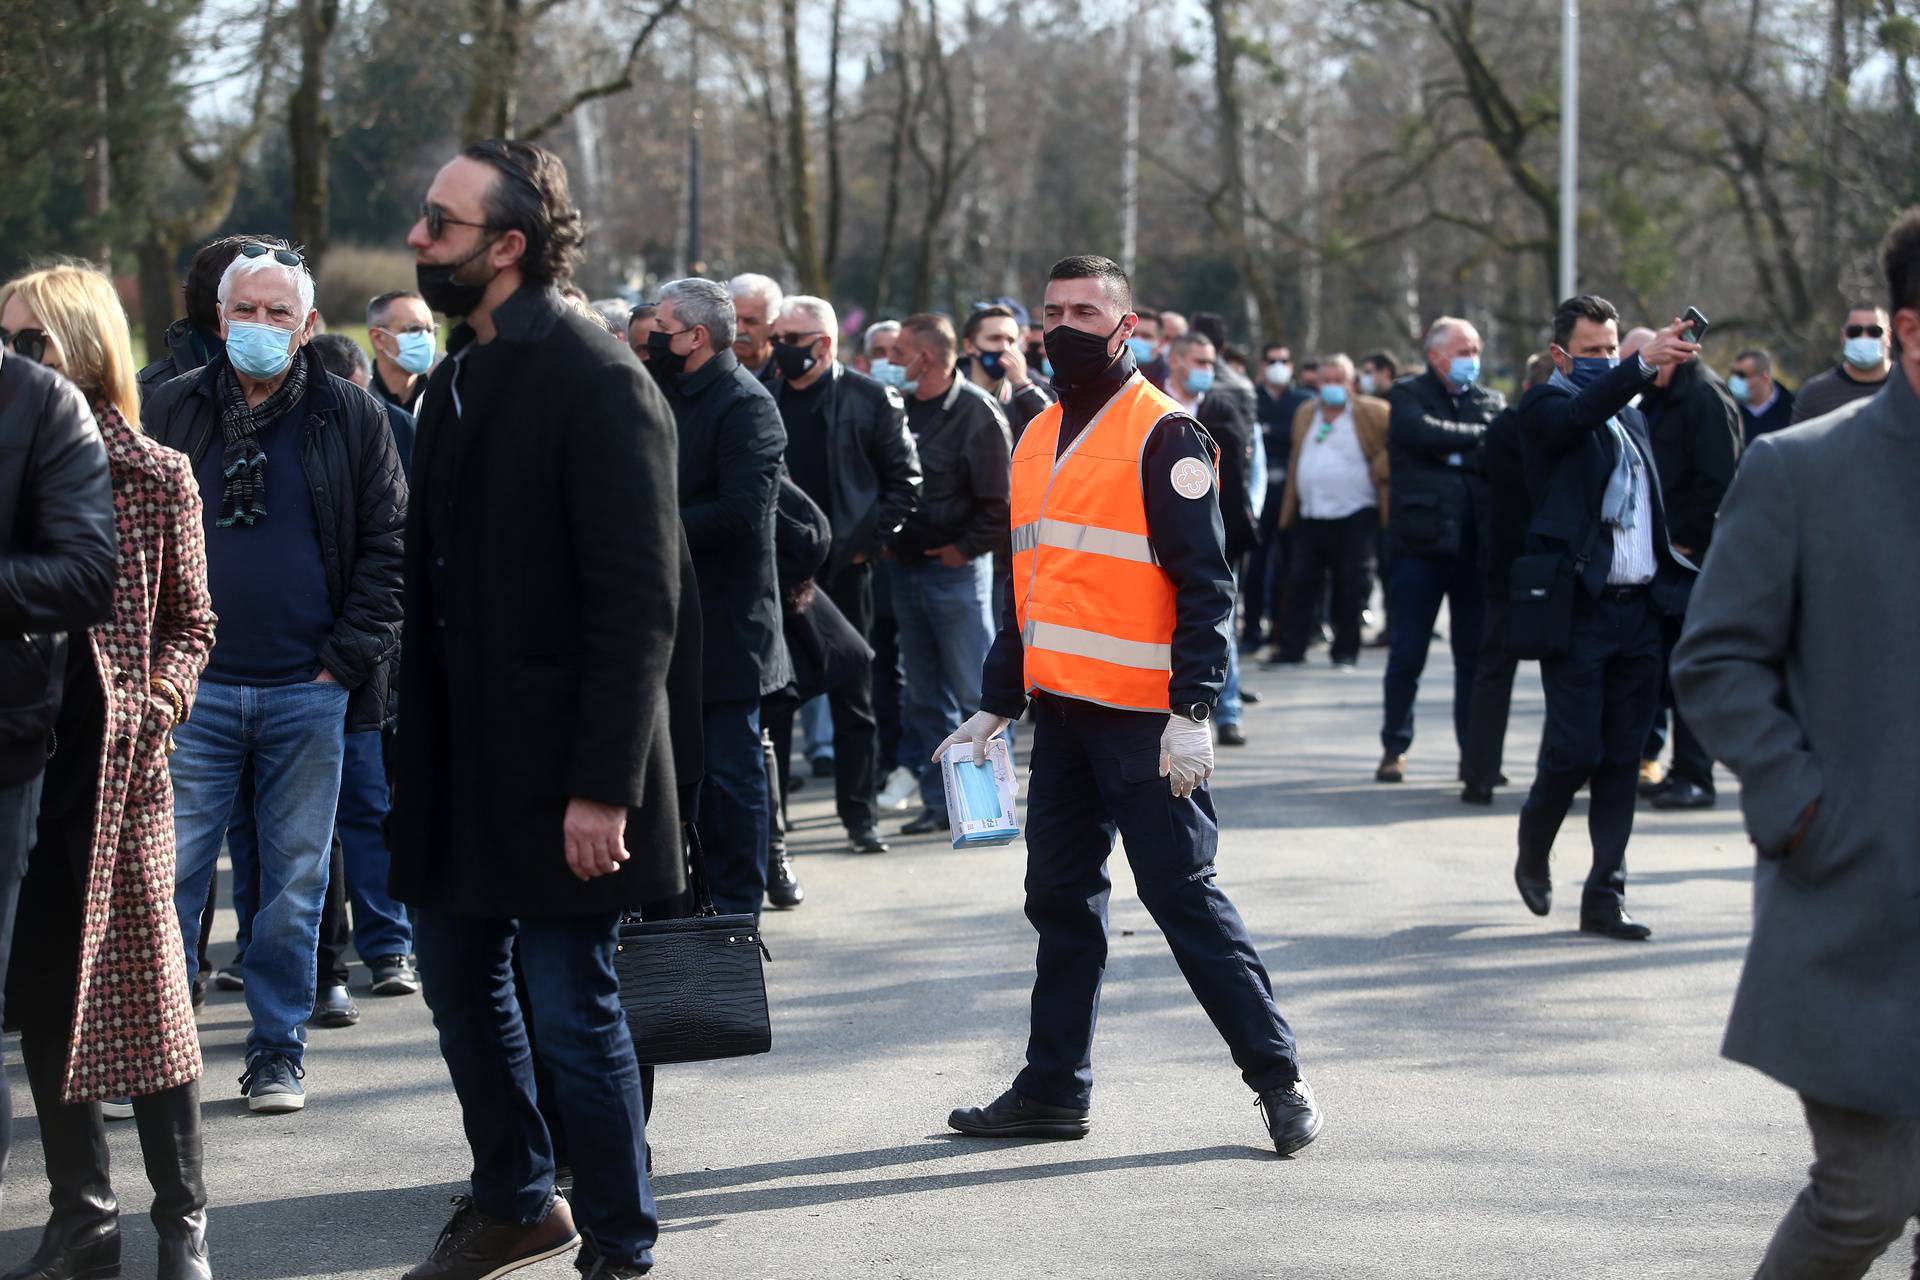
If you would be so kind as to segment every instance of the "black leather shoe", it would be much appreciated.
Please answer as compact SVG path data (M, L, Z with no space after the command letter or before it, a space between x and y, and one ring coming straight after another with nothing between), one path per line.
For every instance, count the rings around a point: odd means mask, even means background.
M1086 1136L1090 1128L1090 1110L1060 1107L1031 1101L1010 1089L986 1107L957 1109L950 1113L948 1126L962 1133L977 1137L1078 1139Z
M783 910L795 908L805 900L805 889L794 874L790 855L783 847L771 851L766 892L769 904Z
M910 821L902 827L900 834L910 836L923 835L948 830L950 825L946 814L937 814L930 810L923 810L920 815Z
M1717 798L1715 792L1690 780L1676 779L1652 794L1650 801L1653 808L1660 810L1695 810L1714 808Z
M1312 1143L1322 1128L1323 1118L1309 1085L1302 1079L1290 1085L1260 1093L1258 1103L1278 1156L1290 1156Z
M1597 934L1618 940L1643 941L1650 939L1652 932L1650 927L1629 917L1622 906L1616 906L1591 912L1583 908L1579 927L1581 932Z
M1529 866L1523 854L1516 862L1515 881L1522 900L1534 915L1544 917L1550 913L1552 896L1550 876L1536 872Z
M1460 799L1465 804L1480 806L1490 806L1494 800L1493 791L1489 788L1479 788L1468 786L1463 789Z
M849 847L852 852L864 854L879 854L888 852L890 847L873 826L870 825L849 833Z
M1503 772L1496 775L1493 786L1500 787L1510 785L1510 779ZM1465 783L1466 779L1464 761L1457 766L1456 780Z
M1256 690L1245 688L1241 692L1242 702L1247 705L1256 705L1262 702L1262 695Z
M313 1014L309 1022L316 1027L337 1029L356 1025L360 1018L360 1013L346 984L330 984L321 991L316 1001Z
M1247 739L1243 730L1236 724L1220 724L1217 728L1217 745L1224 747L1237 747L1246 745Z

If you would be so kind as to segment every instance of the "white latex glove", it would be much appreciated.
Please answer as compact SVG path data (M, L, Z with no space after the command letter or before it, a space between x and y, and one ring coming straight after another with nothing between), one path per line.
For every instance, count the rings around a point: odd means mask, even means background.
M1169 779L1171 792L1176 797L1186 797L1211 775L1214 761L1214 751L1211 725L1183 715L1170 714L1161 739L1160 775Z
M1004 731L1011 722L1008 718L979 710L966 720L959 729L942 741L931 758L936 763L954 746L970 742L973 747L973 760L976 765L983 765L986 761L989 742Z

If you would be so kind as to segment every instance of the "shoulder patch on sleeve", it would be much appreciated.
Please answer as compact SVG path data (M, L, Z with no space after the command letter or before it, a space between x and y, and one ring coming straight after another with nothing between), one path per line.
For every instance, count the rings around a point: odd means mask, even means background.
M1184 457L1175 462L1171 470L1171 484L1176 493L1187 499L1196 500L1206 496L1212 488L1212 471L1202 460L1191 457Z

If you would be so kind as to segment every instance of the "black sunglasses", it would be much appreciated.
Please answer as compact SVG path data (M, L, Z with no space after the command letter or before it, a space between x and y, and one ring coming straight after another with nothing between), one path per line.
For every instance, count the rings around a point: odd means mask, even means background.
M1844 332L1845 336L1850 339L1865 336L1877 339L1884 337L1884 330L1882 326L1876 325L1849 325L1845 327Z
M23 329L15 332L0 327L0 346L9 347L19 355L36 363L42 363L50 337L46 331L37 329Z
M262 243L254 242L243 245L240 250L242 256L248 258L257 258L271 254L276 262L289 267L304 267L304 261L300 254L290 249L271 246Z
M437 241L442 238L445 228L450 225L473 227L488 231L498 231L502 229L489 224L458 219L448 216L442 206L429 202L424 202L420 207L420 217L425 221L430 239Z

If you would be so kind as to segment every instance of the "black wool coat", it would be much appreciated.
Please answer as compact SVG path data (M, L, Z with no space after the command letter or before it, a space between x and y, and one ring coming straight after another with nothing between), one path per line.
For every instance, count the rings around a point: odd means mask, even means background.
M668 690L683 572L674 488L676 449L672 413L633 353L601 327L570 312L555 291L526 286L493 314L496 339L482 346L466 324L456 330L424 396L413 462L416 495L406 529L401 721L395 740L391 889L403 902L473 917L570 917L630 909L677 893L683 887ZM611 875L582 882L566 866L562 820L571 797L628 807L628 862Z

